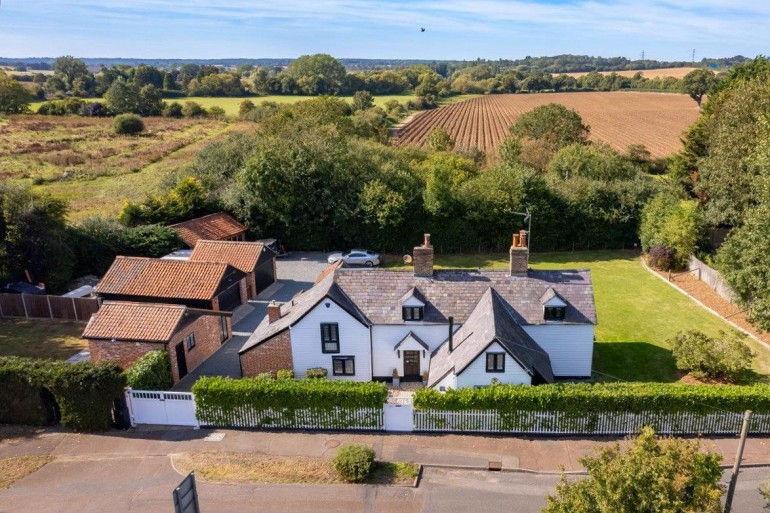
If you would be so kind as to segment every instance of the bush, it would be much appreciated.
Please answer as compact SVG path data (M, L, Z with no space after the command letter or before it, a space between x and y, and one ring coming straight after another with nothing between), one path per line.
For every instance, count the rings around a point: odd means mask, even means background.
M110 114L108 110L104 104L100 102L92 102L84 105L80 113L83 117L106 117Z
M746 334L737 332L725 333L721 331L715 339L697 330L680 331L671 341L672 351L678 369L689 372L696 377L705 377L733 382L737 380L742 372L750 368L753 353L745 343Z
M189 118L199 118L206 117L207 113L205 109L201 105L196 102L190 101L186 101L182 108L182 113L184 117Z
M167 351L163 350L155 350L147 353L141 357L125 372L128 387L139 390L169 390L173 385L173 380L169 356Z
M277 371L276 375L277 379L281 380L282 379L294 379L294 374L293 370L290 370L282 369Z
M177 102L172 102L170 103L166 103L164 106L162 116L170 118L183 118L183 108L181 104Z
M212 119L221 120L225 120L227 116L226 111L222 108L218 106L211 106L208 111L208 117Z
M255 104L251 100L245 99L240 103L239 108L239 117L243 118L243 117L256 108Z
M675 254L674 250L662 245L655 245L650 250L648 254L648 264L656 269L667 271L674 268L675 260Z
M86 105L84 101L74 98L65 98L67 99L49 101L42 104L38 109L37 113L41 115L61 116L70 115L80 115L85 105Z
M324 379L328 377L328 373L327 369L323 368L311 368L306 371L305 377L308 379Z
M144 129L144 123L140 116L133 114L121 114L116 117L113 123L113 129L116 134L128 135L141 133Z
M44 386L44 375L47 362L43 360L31 360L12 357L0 358L0 424L17 424L43 426L52 425L57 422L57 414L55 401L52 395Z
M339 448L333 462L335 469L342 478L347 481L356 483L364 481L370 474L374 465L375 455L374 450L368 446L352 444L345 444Z

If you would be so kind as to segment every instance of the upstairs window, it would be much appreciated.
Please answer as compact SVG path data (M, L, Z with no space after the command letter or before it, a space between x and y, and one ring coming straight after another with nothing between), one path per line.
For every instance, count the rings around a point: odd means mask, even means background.
M424 312L424 307L420 306L403 306L402 309L403 321L419 321L423 320Z
M491 353L486 353L486 372L490 373L495 372L505 372L505 353L493 353L489 352Z
M564 321L565 315L566 307L562 306L545 306L544 309L544 320L549 321Z
M338 324L334 323L323 323L320 325L321 329L322 351L324 353L340 353L339 342Z

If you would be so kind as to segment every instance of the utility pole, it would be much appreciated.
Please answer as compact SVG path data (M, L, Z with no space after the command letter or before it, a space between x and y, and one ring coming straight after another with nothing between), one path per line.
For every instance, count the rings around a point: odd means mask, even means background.
M645 59L645 53L644 49L641 53L641 60L644 61Z
M739 444L726 497L724 513L730 513L738 476L740 469L744 449L749 427L750 421L752 414L752 410L747 410L744 415Z
M695 49L693 49L692 54L692 61L694 64L695 60Z

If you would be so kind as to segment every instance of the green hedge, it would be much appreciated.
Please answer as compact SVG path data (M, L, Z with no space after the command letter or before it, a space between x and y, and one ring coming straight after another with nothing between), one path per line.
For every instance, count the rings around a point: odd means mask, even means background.
M169 390L173 385L173 380L169 356L167 351L163 350L155 350L147 353L138 359L125 373L128 387L138 390Z
M49 425L56 422L55 409L60 411L62 423L76 431L99 431L111 428L113 400L121 396L125 383L125 378L119 366L113 363L93 364L86 362L71 364L65 362L16 358L0 358L0 421L15 424Z
M740 412L750 409L757 413L770 413L770 385L739 386L733 385L696 385L653 383L621 383L577 384L561 384L532 386L514 385L495 385L484 388L465 388L442 393L432 389L424 389L417 391L414 397L414 407L419 410L494 410L500 412L529 411L555 411L579 413L622 411L629 412L678 412L711 413L718 409L734 412Z

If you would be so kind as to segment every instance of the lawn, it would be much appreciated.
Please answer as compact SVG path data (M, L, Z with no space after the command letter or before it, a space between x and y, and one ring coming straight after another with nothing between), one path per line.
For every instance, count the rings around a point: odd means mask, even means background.
M39 470L53 459L51 456L21 456L19 457L4 458L0 459L0 489L8 488L15 482Z
M717 335L720 330L728 331L732 327L649 272L642 265L638 253L634 251L597 251L587 252L534 253L530 265L536 269L591 269L598 319L594 360L594 369L600 379L613 380L674 382L679 379L668 341L680 330L697 329L711 335ZM508 269L508 256L503 254L484 254L480 255L436 255L436 268L477 268ZM749 344L757 355L752 371L744 376L743 382L766 381L770 372L770 349L748 338Z
M0 319L0 356L13 356L37 358L67 359L87 347L87 342L80 338L86 323L78 322L43 320L9 319Z

